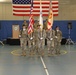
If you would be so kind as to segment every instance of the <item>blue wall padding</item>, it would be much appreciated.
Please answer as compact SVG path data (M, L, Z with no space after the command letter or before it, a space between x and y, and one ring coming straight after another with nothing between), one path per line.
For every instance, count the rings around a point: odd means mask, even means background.
M4 20L6 21L2 20L4 21L0 20L0 40L3 40L9 38L7 37L12 37L12 25L18 24L20 27L21 30L22 26L23 21L21 20ZM53 29L57 26L59 26L61 31L62 31L63 36L64 38L68 38L69 34L68 35L69 31L67 27L69 21L70 23L70 21L66 20L62 21L54 21L53 25ZM74 20L71 21L71 22L72 24L72 29L70 31L70 36L73 41L76 42L76 21ZM27 22L28 22L28 21L27 20Z

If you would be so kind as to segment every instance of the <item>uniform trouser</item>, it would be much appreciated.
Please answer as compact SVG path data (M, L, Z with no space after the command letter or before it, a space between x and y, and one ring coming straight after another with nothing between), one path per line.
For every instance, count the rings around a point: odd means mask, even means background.
M38 49L38 43L36 38L34 41L35 46L33 47L35 47L34 50L37 51Z
M47 38L47 43L48 53L50 53L51 51L51 54L54 50L54 40L48 40Z
M60 50L61 42L56 41L55 44L55 49L56 53L60 53Z
M34 51L35 45L35 44L34 40L28 40L29 51Z
M38 42L37 46L38 44L38 51L42 52L41 51L43 52L44 51L45 39L41 39L43 40L38 40L37 44Z
M22 53L22 54L25 53L25 52L27 48L27 40L24 38L20 38L20 42Z

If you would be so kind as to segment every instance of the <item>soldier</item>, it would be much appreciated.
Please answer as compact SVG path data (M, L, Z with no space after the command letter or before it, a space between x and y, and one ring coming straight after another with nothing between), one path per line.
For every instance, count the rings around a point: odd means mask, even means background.
M52 28L48 30L47 28L46 32L46 36L47 42L48 52L49 56L51 54L53 54L54 48L54 40L55 36L55 32Z
M20 39L20 43L22 52L22 55L25 56L26 54L25 50L26 52L27 43L27 27L28 26L24 25L23 24L22 29L20 32L20 36L19 34Z
M33 29L37 29L37 25L39 25L39 22L36 20L33 27L35 28Z
M25 19L22 25L26 25L26 29L28 27L28 23L26 21Z
M60 54L60 49L62 37L62 33L59 28L60 27L56 26L55 31L55 46L56 54Z
M34 30L32 33L28 34L28 42L29 50L30 54L34 53L35 43L35 39Z
M44 54L44 50L45 40L46 34L44 28L42 31L39 24L37 27L36 36L37 41L36 44L36 45L38 49L38 53L39 51L41 55L42 54L43 55Z

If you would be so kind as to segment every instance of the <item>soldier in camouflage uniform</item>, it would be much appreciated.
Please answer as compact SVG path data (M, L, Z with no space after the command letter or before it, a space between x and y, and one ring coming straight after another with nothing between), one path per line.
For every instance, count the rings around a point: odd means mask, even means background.
M20 43L22 52L22 55L26 56L24 55L26 55L27 43L27 27L28 26L24 25L22 26L22 30L20 30L20 36L19 34L20 39Z
M46 34L44 28L42 31L39 24L37 27L36 36L36 41L37 39L36 44L36 45L38 49L38 51L42 56L44 54L44 50L45 40Z
M55 46L56 54L60 54L60 49L62 37L62 32L60 31L58 26L56 26L55 33Z
M25 19L22 25L22 26L25 25L27 29L28 26L28 23L26 21Z
M34 27L34 32L35 40L34 38L35 42L35 46L36 48L37 40L37 32L36 34L38 27L39 23L40 22L36 20L33 27Z
M34 30L32 33L28 34L28 42L29 50L30 54L33 54L34 53L35 45L35 37L34 33L35 35Z
M36 28L37 30L37 26L39 25L39 22L36 20L33 26L35 30Z
M46 34L47 44L48 50L48 54L53 54L54 49L55 45L54 47L55 43L54 45L55 41L54 42L55 35L55 31L51 28L50 30L46 30Z

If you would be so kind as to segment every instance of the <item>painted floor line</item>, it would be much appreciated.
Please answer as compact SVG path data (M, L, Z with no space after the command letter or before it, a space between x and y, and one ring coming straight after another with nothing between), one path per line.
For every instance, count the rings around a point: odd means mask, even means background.
M47 68L41 55L40 58L43 65L44 69L46 73L46 75L49 75L48 69Z

